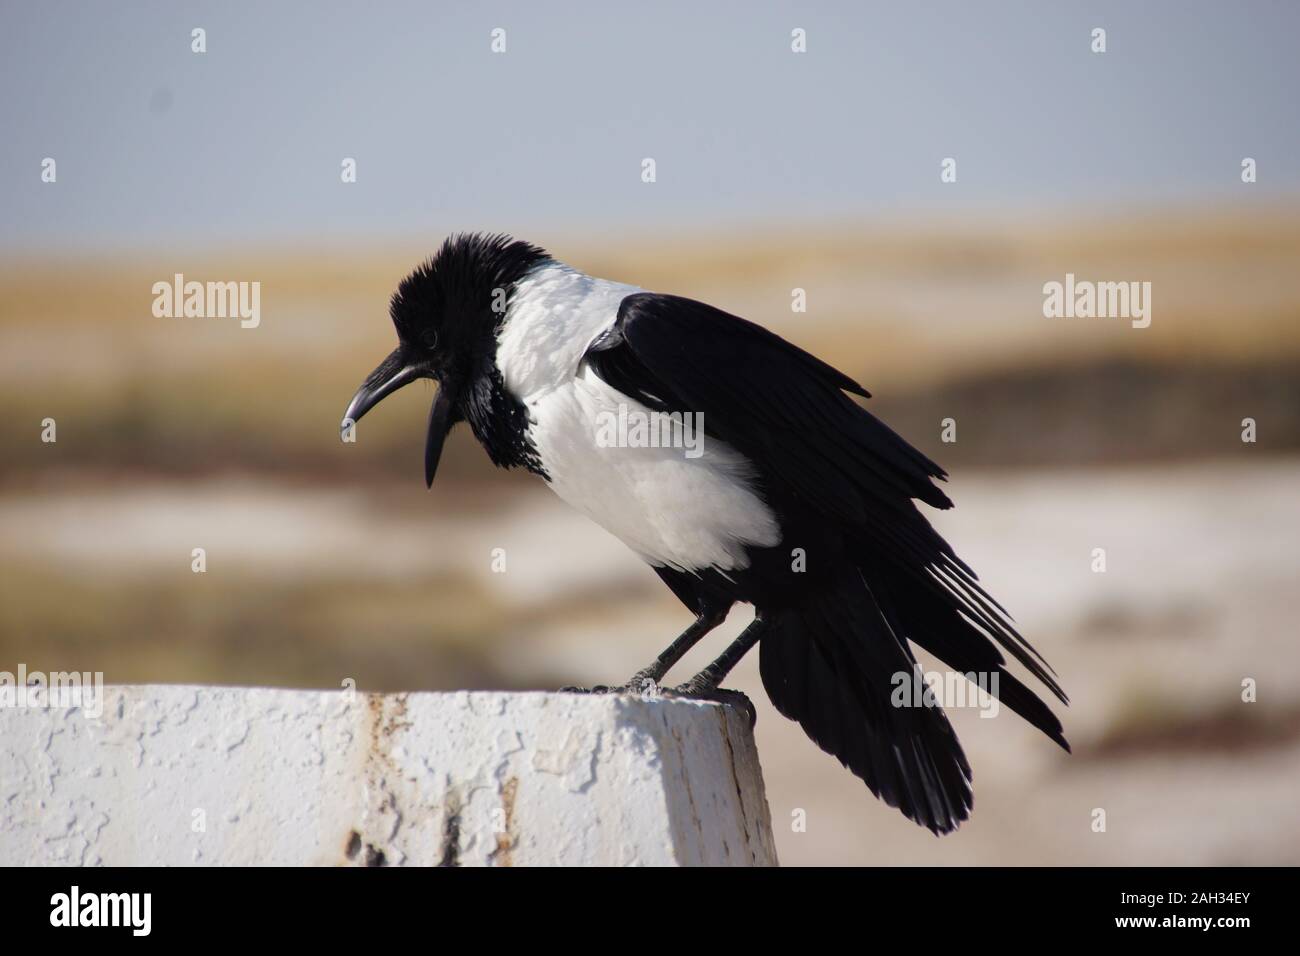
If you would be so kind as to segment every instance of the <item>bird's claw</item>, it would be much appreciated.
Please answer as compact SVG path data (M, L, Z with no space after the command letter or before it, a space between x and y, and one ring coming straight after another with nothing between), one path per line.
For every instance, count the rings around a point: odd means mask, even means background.
M659 691L660 696L672 699L707 701L734 708L746 716L751 730L755 727L757 718L756 709L748 696L739 691L697 685L692 681L674 688L664 688Z
M566 686L559 689L559 693L567 693L601 695L627 695L653 698L659 691L653 680L646 678L634 678L626 684L610 686L606 685L595 685L591 687L571 686Z
M559 693L634 696L646 701L664 698L686 700L707 701L735 708L747 717L751 730L756 724L756 710L747 695L739 691L711 687L691 681L673 688L661 687L651 678L638 675L625 684L616 686L596 685L591 687L567 686L560 688Z

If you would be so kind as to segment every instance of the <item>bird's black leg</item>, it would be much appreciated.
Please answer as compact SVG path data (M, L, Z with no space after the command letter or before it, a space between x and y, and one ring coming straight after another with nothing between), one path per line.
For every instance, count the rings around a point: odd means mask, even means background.
M749 626L725 649L721 655L685 684L664 692L664 696L709 700L735 707L745 713L752 729L756 722L756 710L746 695L738 691L720 689L721 682L740 660L759 640L766 625L764 621L756 616Z
M695 621L662 652L658 655L654 662L638 671L628 682L628 686L634 689L642 689L652 683L657 685L670 668L674 665L697 643L707 634L723 622L726 617L726 610L706 609L697 617Z
M594 693L642 692L652 686L656 686L670 668L707 634L725 620L728 608L709 607L702 611L693 623L689 626L648 666L640 670L622 687L598 686L590 689ZM563 692L585 692L586 688L564 687Z
M717 692L721 682L737 663L760 639L765 623L761 618L756 617L748 627L725 649L721 655L686 683L676 688L675 693L682 696L707 697Z

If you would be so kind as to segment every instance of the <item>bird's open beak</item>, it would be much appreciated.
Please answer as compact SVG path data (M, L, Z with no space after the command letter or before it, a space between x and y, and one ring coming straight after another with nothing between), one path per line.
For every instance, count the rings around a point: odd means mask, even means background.
M454 423L451 413L452 403L450 390L445 383L440 383L436 396L430 410L426 439L425 456L425 469L426 487L431 487L435 475L446 437Z
M341 426L344 432L384 398L401 388L420 378L433 378L432 374L423 366L407 364L399 350L395 350L369 375L353 397L347 408ZM430 487L435 475L446 436L454 422L452 414L453 404L451 390L441 381L430 412L427 432L425 454L425 469L426 485Z

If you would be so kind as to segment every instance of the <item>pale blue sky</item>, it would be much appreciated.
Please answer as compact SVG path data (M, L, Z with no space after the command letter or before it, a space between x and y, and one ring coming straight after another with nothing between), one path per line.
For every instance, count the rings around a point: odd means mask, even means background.
M1300 4L1287 2L996 3L703 3L65 2L6 0L0 10L0 244L9 249L352 243L434 237L456 228L499 228L530 235L583 230L601 236L742 227L749 222L853 222L915 209L984 216L988 210L1276 200L1300 196ZM1260 183L1243 188L1238 165L1246 154L1259 160ZM939 160L958 158L958 184L939 184ZM647 187L638 174L645 155L658 161L658 182ZM358 159L359 183L339 183L340 160ZM208 53L190 53L190 29L207 28ZM1089 52L1093 26L1108 29L1108 53ZM58 184L40 183L40 161L58 160ZM808 30L808 53L789 52L793 27ZM508 53L490 53L489 32L507 29Z

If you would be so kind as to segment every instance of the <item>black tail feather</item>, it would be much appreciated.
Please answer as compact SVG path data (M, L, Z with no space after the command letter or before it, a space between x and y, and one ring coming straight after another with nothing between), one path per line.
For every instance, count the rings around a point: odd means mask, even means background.
M800 723L809 737L864 781L874 794L935 834L950 832L969 816L973 804L971 768L942 709L928 706L894 707L890 699L897 673L911 674L917 665L908 648L895 637L860 578L854 575L819 600L798 607L768 613L760 647L760 671L766 691L779 712Z
M957 594L948 601L941 600L934 591L900 570L877 564L863 569L877 603L893 630L933 654L957 673L978 675L993 696L1041 731L1065 750L1070 751L1060 720L1032 690L1005 669L1005 659L985 632L976 627ZM1068 702L1057 682L1022 637L1018 644L1009 637L1002 643L1063 702ZM982 625L986 630L1003 622L984 613ZM1035 656L1021 652L1021 644Z
M997 644L1004 646L1062 700L1066 698L1048 669L1001 614L976 596L984 592L971 582L961 581L975 591L950 585L940 576L924 578L885 563L864 562L862 567L840 577L835 586L793 608L763 611L765 624L760 646L760 671L766 691L780 714L799 722L809 737L864 781L876 796L937 834L950 832L969 816L973 804L971 768L942 708L934 705L894 706L898 676L915 674L918 665L907 641L914 642L963 675L974 675L993 696L1068 751L1060 720L1033 691L1007 670Z

